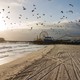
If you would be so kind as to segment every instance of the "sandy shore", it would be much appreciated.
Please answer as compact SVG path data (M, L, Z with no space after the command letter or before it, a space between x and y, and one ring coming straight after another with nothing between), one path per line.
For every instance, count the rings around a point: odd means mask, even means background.
M48 46L44 47L44 48L37 51L31 52L33 53L28 54L23 57L11 62L0 66L0 80L4 80L10 78L12 76L13 76L18 73L23 69L24 69L25 66L29 66L30 65L34 62L39 59L47 53L54 47L52 46Z
M80 46L78 45L48 45L48 46L44 48L34 52L23 57L12 62L5 64L1 66L0 67L0 80L80 80Z

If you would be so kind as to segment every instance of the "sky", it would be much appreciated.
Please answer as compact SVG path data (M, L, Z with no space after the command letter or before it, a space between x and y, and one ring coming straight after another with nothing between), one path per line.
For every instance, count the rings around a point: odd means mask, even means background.
M80 8L79 10L80 4L80 0L0 0L0 21L1 25L0 26L0 30L4 30L18 28L16 29L20 28L18 29L23 28L30 28L34 26L38 26L37 27L40 25L36 23L45 23L43 24L41 25L44 26L46 29L46 26L44 24L50 24L65 22L73 21L78 20L80 19Z
M48 31L46 30L47 31L49 35L50 36L57 39L58 38L65 35L66 34L70 36L70 35L74 35L75 37L75 35L80 36L80 0L0 0L0 37L2 37L8 40L21 40L25 41L34 40L37 36L38 35L42 32L41 31L45 30L46 29L48 29ZM33 30L36 29L38 30ZM40 29L44 29L43 30L42 30ZM35 34L34 36L32 35Z

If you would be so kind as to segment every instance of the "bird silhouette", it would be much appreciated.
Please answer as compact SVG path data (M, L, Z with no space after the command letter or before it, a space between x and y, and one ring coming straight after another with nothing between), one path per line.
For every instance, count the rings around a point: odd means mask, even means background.
M10 8L10 6L7 7Z
M28 19L27 17L26 19Z
M52 0L47 0L50 1Z
M21 19L21 17L18 18Z
M71 4L68 4L72 7L75 7Z
M34 8L35 10L37 9L35 8Z
M39 13L36 14L39 15Z
M38 25L38 23L35 24Z
M34 3L33 6L36 6Z
M34 10L31 11L34 12Z
M42 15L45 16L45 14Z
M26 9L23 5L23 10L27 10Z
M34 27L31 27L31 31L33 28Z
M10 12L11 11L7 12L10 13Z
M2 9L2 11L5 11L5 9Z
M60 12L63 13L63 11Z
M74 11L70 10L67 12L74 13L72 12Z

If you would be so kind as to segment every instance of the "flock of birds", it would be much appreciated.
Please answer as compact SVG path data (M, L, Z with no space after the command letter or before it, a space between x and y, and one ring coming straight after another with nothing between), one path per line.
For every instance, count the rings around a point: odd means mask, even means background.
M32 14L32 16L37 16L36 17L36 19L40 19L44 17L45 16L47 15L44 13L41 15L38 13L35 15L34 13L37 9L36 5L34 3L33 5L33 9L31 10ZM62 21L65 17L67 19L69 17L65 16L64 14L65 12L61 10L60 13L64 15L63 16L61 17L59 22L58 23L58 24L61 23L61 19ZM7 24L6 19L11 20L11 16L10 18L9 15L7 15L5 20L4 16L2 17L5 24L6 26ZM39 25L44 26L46 25L43 23L47 21L44 21L44 22L36 23L37 27ZM21 20L23 16L23 14L19 14L18 18L21 24ZM66 12L66 13L70 13L73 14L74 13L73 10L70 10ZM22 6L22 10L25 11L27 10L25 6ZM74 7L74 5L73 4L69 4L70 7ZM5 9L2 9L2 12L0 12L0 15L1 13L6 11ZM14 23L10 23L10 25L18 24L15 22ZM12 14L11 11L6 12L9 14ZM30 18L26 17L24 18L27 20ZM7 8L10 9L12 7L8 6ZM50 15L51 19L53 16L54 15ZM31 27L31 31L33 28L34 27ZM53 0L49 0L47 1L51 1ZM60 27L62 27L61 25ZM79 21L80 23L80 20Z

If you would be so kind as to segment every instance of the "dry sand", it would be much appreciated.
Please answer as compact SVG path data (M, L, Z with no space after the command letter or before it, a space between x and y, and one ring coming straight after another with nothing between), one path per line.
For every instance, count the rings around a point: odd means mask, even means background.
M44 48L32 53L27 55L22 58L16 60L12 62L5 64L1 66L0 67L0 80L80 80L80 45L48 45L48 46Z

